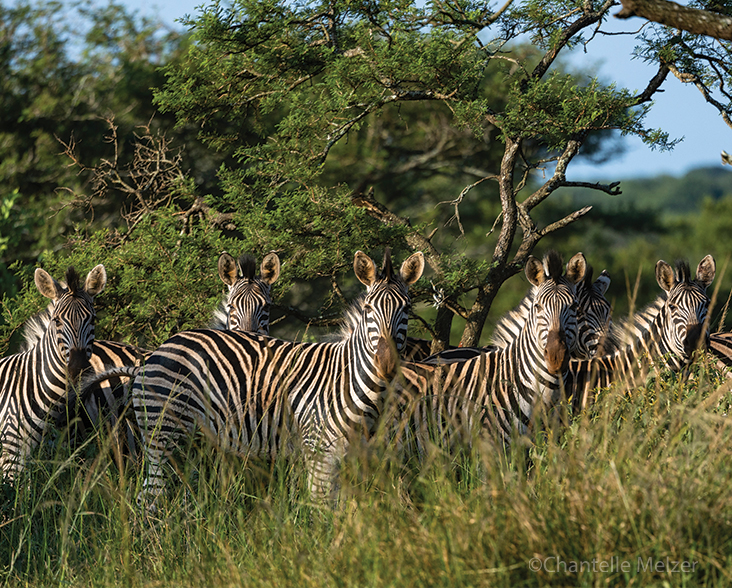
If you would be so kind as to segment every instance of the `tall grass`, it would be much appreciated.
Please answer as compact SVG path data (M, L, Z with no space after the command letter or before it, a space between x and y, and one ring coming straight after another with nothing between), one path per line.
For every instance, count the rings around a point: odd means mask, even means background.
M167 493L154 516L141 512L134 503L141 479L135 467L118 464L105 433L73 451L65 443L47 443L18 485L4 487L0 532L0 579L9 586L336 586L458 586L613 585L726 586L732 582L732 427L726 414L732 402L730 388L703 359L695 364L691 381L670 375L654 378L629 394L608 390L600 392L592 409L560 425L538 427L532 438L518 440L507 453L486 441L461 455L446 455L436 447L421 461L405 464L387 444L364 445L343 463L340 500L333 510L311 502L305 491L303 466L298 460L278 459L271 463L247 461L220 453L200 438L178 458Z

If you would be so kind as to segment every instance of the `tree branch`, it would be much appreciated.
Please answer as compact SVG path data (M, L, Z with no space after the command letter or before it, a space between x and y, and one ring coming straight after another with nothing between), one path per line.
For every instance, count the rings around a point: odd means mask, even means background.
M693 34L709 36L719 39L732 40L732 18L721 14L689 7L666 0L621 0L623 7L615 16L621 19L625 19L636 16L671 27L683 30Z

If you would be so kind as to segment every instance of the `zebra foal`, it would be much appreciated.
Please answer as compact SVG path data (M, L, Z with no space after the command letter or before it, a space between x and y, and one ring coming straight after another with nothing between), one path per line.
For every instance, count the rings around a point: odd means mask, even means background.
M271 457L288 450L289 442L295 439L301 443L308 468L309 487L313 495L322 498L334 489L336 466L347 450L351 439L371 432L379 414L384 391L396 368L391 339L400 350L406 338L409 302L408 287L420 277L425 266L422 253L411 255L396 273L387 250L381 272L367 255L357 251L354 260L354 273L367 289L366 293L346 316L353 323L345 327L343 339L334 342L299 343L232 331L199 330L179 333L167 341L151 355L135 379L131 391L136 418L142 436L146 470L139 502L152 502L163 490L163 467L172 448L198 426L203 427L226 449L244 455Z
M561 258L556 252L549 252L542 261L530 256L525 269L526 276L535 288L526 320L516 338L506 341L506 347L480 353L466 360L452 361L450 351L434 355L429 362L402 363L399 375L393 382L392 408L396 413L387 417L390 423L387 429L412 435L418 454L424 454L430 435L435 435L450 448L469 443L472 434L477 431L489 431L508 444L513 432L524 433L531 424L534 411L538 403L549 406L560 400L562 380L570 355L577 345L577 314L576 287L585 274L586 262L582 253L576 254L567 265L565 275Z
M72 267L67 270L64 283L57 281L41 268L36 269L34 279L38 292L51 300L48 325L37 344L26 351L0 359L0 468L8 481L13 481L22 470L29 454L39 443L50 423L63 421L68 400L69 389L77 384L81 372L88 367L93 348L95 319L94 298L105 288L107 277L103 264L91 269L82 285L78 273Z

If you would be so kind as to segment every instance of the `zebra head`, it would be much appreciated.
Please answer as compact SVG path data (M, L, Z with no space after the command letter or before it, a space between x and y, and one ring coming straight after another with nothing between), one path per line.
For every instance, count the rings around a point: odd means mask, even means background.
M543 351L546 367L550 374L557 375L564 371L568 365L570 353L575 351L577 344L577 311L576 286L583 278L586 272L586 261L583 253L578 253L569 260L564 276L562 260L558 253L551 251L545 255L543 262L532 256L527 260L525 272L528 279L536 287L527 325L533 332L534 339Z
M377 272L375 263L369 256L360 251L356 252L354 259L354 271L357 278L368 288L361 309L368 339L373 350L378 347L380 338L385 335L391 338L396 345L397 350L401 350L406 340L410 299L408 287L419 279L424 269L424 257L421 252L417 252L404 261L399 271L395 273L391 259L390 251L387 247L381 271Z
M66 271L65 282L58 282L43 269L37 268L35 272L35 284L40 293L51 300L48 336L54 338L61 358L66 362L68 376L75 382L83 369L89 365L95 333L95 313L93 300L105 287L107 278L104 266L100 264L90 271L83 285L80 285L80 276L72 266Z
M716 270L715 259L708 254L698 265L695 278L691 278L688 262L677 262L675 271L663 260L658 261L656 267L656 276L658 283L667 294L662 311L662 326L661 335L665 341L666 348L686 363L690 361L695 350L702 346L707 347L709 334L705 323L709 304L709 298L706 293L706 289L714 280Z
M242 255L237 262L230 254L223 252L218 261L218 272L221 279L228 287L228 293L223 303L226 329L240 331L252 332L267 335L269 331L269 325L271 298L270 293L271 285L278 279L280 272L280 261L276 253L272 252L267 254L262 261L260 269L260 275L256 276L256 262L254 258L248 255Z
M577 314L578 330L578 337L576 349L574 356L581 359L590 359L596 355L606 353L614 346L611 342L611 320L612 308L605 296L611 281L610 277L606 270L602 271L596 280L592 282L593 268L588 263L583 281L577 284L576 295L578 306Z

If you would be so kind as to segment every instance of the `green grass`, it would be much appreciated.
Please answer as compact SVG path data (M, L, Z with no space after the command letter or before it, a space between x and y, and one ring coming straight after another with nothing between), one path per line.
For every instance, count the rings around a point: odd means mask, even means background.
M303 466L298 460L277 459L274 463L253 463L219 453L199 439L171 475L169 490L154 517L140 512L134 503L140 480L134 467L118 470L104 434L72 453L64 443L48 443L19 485L4 487L0 524L0 580L10 586L314 586L613 586L728 586L732 581L732 424L726 414L732 402L731 388L701 361L690 383L671 376L654 379L629 394L603 390L591 410L561 426L556 424L516 443L507 455L486 441L467 454L447 457L436 448L420 464L403 465L388 447L378 443L361 449L343 463L341 500L333 510L312 503L304 490ZM676 574L650 568L666 562L679 562Z

